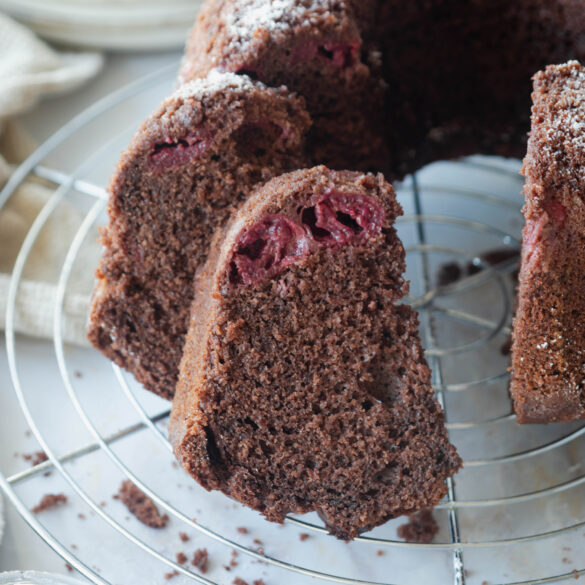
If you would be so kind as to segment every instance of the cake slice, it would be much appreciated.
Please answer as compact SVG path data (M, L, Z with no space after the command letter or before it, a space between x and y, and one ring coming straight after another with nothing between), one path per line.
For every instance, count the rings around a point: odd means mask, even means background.
M373 34L379 0L207 0L189 36L179 78L187 81L202 76L215 68L248 76L275 87L283 85L303 96L314 123L309 134L308 144L313 160L339 169L384 170L390 163L383 133L383 96L386 87L380 76L381 58Z
M526 203L523 211L526 221L523 233L522 260L519 278L518 303L513 330L512 367L510 388L518 423L542 423L580 419L585 416L585 300L582 292L585 288L585 69L575 60L562 65L549 66L534 77L532 124L523 170L526 180L524 190Z
M330 171L323 166L278 176L256 191L231 222L224 238L217 238L207 263L195 280L196 295L170 422L170 437L180 464L206 489L217 489L264 514L271 521L282 521L285 514L317 511L333 534L347 540L393 517L436 505L446 492L445 480L460 467L460 459L447 437L441 409L434 396L419 339L417 313L400 302L409 288L402 275L405 267L404 251L392 223L401 211L391 186L380 176L346 171Z
M130 372L151 391L170 399L174 393L193 291L192 284L195 271L205 260L214 230L225 224L233 209L245 199L254 185L284 171L304 166L304 136L310 124L303 100L283 89L277 90L234 74L212 72L207 78L185 84L169 97L141 126L121 160L110 184L108 205L109 225L101 235L105 248L98 272L90 319L89 340L106 356Z

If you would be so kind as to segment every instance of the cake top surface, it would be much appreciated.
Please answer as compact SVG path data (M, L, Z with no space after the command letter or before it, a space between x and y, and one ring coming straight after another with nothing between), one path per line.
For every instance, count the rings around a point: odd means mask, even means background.
M564 64L550 66L535 76L535 105L533 111L533 136L537 150L531 154L540 159L546 174L550 177L565 179L571 177L585 181L585 69L576 61L570 61Z
M324 0L312 0L301 2L297 0L245 0L233 4L232 10L228 16L228 25L231 33L235 36L247 35L250 30L263 28L271 32L287 29L291 23L298 22L306 16L311 17L311 13L327 9L328 2Z
M255 89L267 87L260 82L252 81L248 76L227 72L221 72L213 68L206 77L187 82L179 86L167 99L169 100L193 98L199 100L207 98L219 92L226 94L228 92L239 94Z
M332 19L332 14L339 13L339 8L343 6L343 2L332 2L328 0L244 0L232 3L226 17L227 30L230 37L229 48L233 49L249 45L251 39L267 34L289 33L296 27L310 28L318 27L323 18Z

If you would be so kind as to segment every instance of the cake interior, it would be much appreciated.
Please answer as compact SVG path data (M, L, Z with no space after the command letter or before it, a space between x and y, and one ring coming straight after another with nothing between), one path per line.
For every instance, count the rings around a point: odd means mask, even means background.
M418 319L410 307L396 304L408 290L403 278L404 252L389 219L398 209L366 194L330 191L298 199L285 212L262 214L235 239L231 255L214 277L214 289L199 288L209 298L220 293L220 300L207 302L207 313L213 321L193 329L187 341L171 428L180 461L204 487L223 491L275 521L282 521L287 513L317 510L332 533L348 539L390 518L436 504L446 491L444 479L459 466L459 459L445 436L442 413L430 388L430 375L418 339ZM188 421L177 422L193 404ZM177 444L177 427L185 432Z

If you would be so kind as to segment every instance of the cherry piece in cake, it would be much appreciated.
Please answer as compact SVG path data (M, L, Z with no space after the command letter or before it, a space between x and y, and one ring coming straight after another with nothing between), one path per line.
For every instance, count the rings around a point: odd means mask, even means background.
M150 161L153 168L161 171L172 168L181 166L200 158L206 151L212 143L212 135L203 128L196 134L191 134L167 141L155 143L152 148L150 155Z
M335 247L350 243L359 243L364 241L373 233L380 230L384 215L383 209L377 201L370 197L354 193L342 193L333 191L325 193L312 205L301 208L295 221L281 214L269 215L261 219L251 227L239 238L232 263L232 270L235 280L248 284L279 273L287 266L322 247Z

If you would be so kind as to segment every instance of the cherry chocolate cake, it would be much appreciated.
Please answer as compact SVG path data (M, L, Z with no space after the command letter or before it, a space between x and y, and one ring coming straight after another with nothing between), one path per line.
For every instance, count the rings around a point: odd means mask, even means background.
M531 423L575 420L585 417L585 306L580 292L585 288L585 272L583 258L585 245L585 68L574 61L561 65L549 66L534 77L532 124L523 170L526 179L524 191L526 199L522 257L518 293L519 297L513 332L511 390L518 422Z
M216 229L226 223L232 210L245 199L255 184L285 171L304 166L303 140L310 123L302 101L284 89L273 89L235 74L213 72L206 78L182 85L144 123L123 155L109 187L109 224L102 234L104 252L98 272L90 320L89 338L107 357L129 371L150 390L170 400L174 393L184 338L187 331L194 273L206 258L210 241Z
M446 492L445 480L460 467L460 460L447 438L442 411L433 394L430 375L418 337L418 318L412 308L399 303L406 293L404 250L392 224L401 211L392 188L381 176L347 171L331 171L322 166L278 176L256 190L231 221L224 237L215 239L205 267L196 276L193 309L171 416L169 434L179 461L206 489L217 489L262 513L270 520L283 521L285 513L317 511L332 534L347 540L391 518L437 504Z

